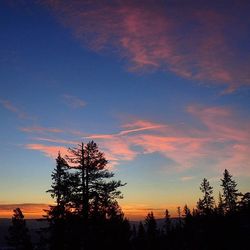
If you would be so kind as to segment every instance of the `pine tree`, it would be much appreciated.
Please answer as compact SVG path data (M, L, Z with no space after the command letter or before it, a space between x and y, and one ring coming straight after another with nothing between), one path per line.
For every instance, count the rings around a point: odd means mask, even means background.
M217 211L219 215L224 215L224 206L223 199L220 191L219 193L218 202Z
M237 206L237 201L239 194L237 188L236 190L237 185L235 181L236 180L233 180L232 176L226 168L223 174L223 179L221 179L221 185L223 189L223 201L226 212L233 212L236 210Z
M248 210L249 212L250 208L250 192L247 192L247 193L240 195L242 196L240 202L240 208L243 210Z
M78 194L78 199L75 203L75 208L79 210L85 222L89 221L90 215L96 215L97 213L105 218L109 216L111 211L117 204L115 199L122 198L121 192L117 189L120 187L126 185L121 183L121 181L114 181L116 180L106 181L114 176L113 172L106 169L106 166L108 162L105 158L103 153L99 151L97 144L91 141L86 145L82 144L78 145L78 147L69 149L70 154L67 157L68 162L72 164L69 168L74 169L79 173Z
M181 208L179 205L177 208L178 222L178 226L182 226L181 212Z
M72 196L72 187L74 187L71 180L71 176L68 171L68 165L65 159L60 156L60 151L56 160L56 167L52 173L51 178L52 176L52 182L51 189L46 192L50 193L52 198L55 199L56 205L50 206L50 210L45 210L47 214L44 216L49 223L49 227L48 230L42 230L45 231L49 231L49 248L53 250L54 249L66 249L66 218L69 211L69 206Z
M140 220L138 228L138 234L137 235L139 239L144 239L145 237L145 230L142 222Z
M135 249L141 250L145 250L147 245L146 238L146 234L144 226L142 222L140 220L138 227L137 237L135 241Z
M165 210L164 226L165 233L166 235L170 232L171 226L171 221L170 217L171 217L168 209Z
M113 243L115 244L116 240L120 239L125 242L128 237L126 235L130 235L130 230L116 199L123 197L119 188L125 185L118 181L111 179L115 174L107 169L107 161L103 153L99 149L96 143L91 141L85 145L81 142L77 147L69 149L69 154L66 158L69 165L70 170L74 172L78 177L78 181L76 190L72 203L75 213L79 217L78 220L77 231L81 240L81 244L84 249L90 249L97 248ZM119 231L123 231L124 236L122 239L118 233Z
M204 178L201 184L200 189L201 190L203 194L203 198L198 201L197 207L201 213L206 215L211 214L214 208L214 199L212 195L213 193L213 189L210 185L209 181L205 178Z
M156 236L157 230L157 225L153 212L149 212L145 219L146 234L147 232L148 237L153 238L157 237Z
M56 202L56 206L55 206L58 213L57 216L59 217L63 217L66 209L67 204L70 202L71 198L71 192L72 187L70 181L70 175L68 172L68 165L65 159L61 157L60 153L59 151L57 159L56 160L56 167L52 173L51 178L52 176L52 182L51 189L47 191Z
M33 249L29 234L28 228L26 226L26 222L24 218L24 216L20 208L17 208L13 210L14 213L12 219L12 224L9 228L9 236L7 237L7 241L9 245L15 249L20 250L29 250Z
M183 209L184 214L185 218L189 218L191 215L191 211L188 207L186 203Z
M153 212L149 212L145 219L146 234L147 236L147 241L148 249L154 249L158 247L156 247L157 231L157 225Z

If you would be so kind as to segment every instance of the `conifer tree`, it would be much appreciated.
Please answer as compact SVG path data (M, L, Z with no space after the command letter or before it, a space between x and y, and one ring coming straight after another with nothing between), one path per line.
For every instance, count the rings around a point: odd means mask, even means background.
M212 193L213 195L213 189L210 185L209 181L205 178L204 178L201 184L200 189L203 194L203 198L198 201L197 207L201 213L206 215L211 214L212 210L213 212L214 204L214 199Z
M70 185L70 175L68 172L68 165L66 161L63 157L62 158L59 151L57 159L56 160L56 167L52 173L51 178L52 176L52 182L51 189L47 191L56 202L56 206L54 206L55 210L57 210L57 216L59 217L63 217L65 212L66 206L70 201L71 199L71 194L72 188Z
M237 183L233 180L232 176L226 168L223 174L223 179L221 179L221 185L223 189L223 201L226 212L233 212L236 210L237 206L237 201L239 194L237 188Z
M157 225L153 212L151 212L146 216L145 221L146 232L149 238L155 238L157 233Z
M140 220L138 227L137 237L135 243L135 247L136 245L135 249L141 250L145 250L146 248L146 234L144 226L142 222Z
M52 173L51 178L52 176L52 182L51 189L47 191L55 201L56 205L50 207L50 209L45 211L47 214L44 216L49 223L48 233L49 239L48 241L50 250L66 249L66 218L69 211L69 205L71 201L72 195L72 190L74 186L71 182L71 176L68 171L68 165L65 159L61 156L59 151L56 161L56 166Z
M20 208L17 208L13 210L14 213L12 219L12 224L9 228L9 236L7 237L7 241L10 246L17 250L31 250L33 249L29 234L28 228L26 226L26 222L24 218L24 216Z
M220 191L219 193L218 202L217 211L219 215L224 215L224 206L223 199Z
M171 228L171 221L170 217L171 217L168 209L166 209L165 212L164 222L164 226L165 234L168 234Z
M72 164L69 168L74 169L78 172L79 177L78 190L78 200L75 204L77 210L78 208L85 222L89 220L91 212L98 213L104 217L104 218L108 217L111 211L117 204L115 199L122 198L121 192L117 189L124 185L119 181L112 180L106 181L114 176L113 172L107 170L106 166L108 162L104 156L104 155L99 149L96 143L91 140L88 144L84 145L83 143L79 145L75 148L70 148L69 151L70 154L67 157L68 162Z
M139 239L144 239L145 237L145 229L142 222L140 220L138 228L138 234L137 235Z
M145 219L146 234L147 238L147 248L150 249L157 249L157 225L153 212L149 212Z
M186 203L183 209L184 214L185 218L187 218L191 216L191 211L188 207Z

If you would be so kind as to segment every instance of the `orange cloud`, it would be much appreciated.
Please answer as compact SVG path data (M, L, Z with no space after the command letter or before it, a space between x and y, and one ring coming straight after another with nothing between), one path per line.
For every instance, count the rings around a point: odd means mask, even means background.
M47 204L37 204L29 203L26 203L22 204L0 204L0 218L11 218L13 215L13 210L16 208L20 208L22 211L26 219L30 219L41 218L45 213L44 214L44 209L48 209L49 205Z
M224 8L217 8L216 3L211 1L205 4L192 1L188 4L182 3L166 3L162 1L145 0L147 1L131 0L125 1L115 0L108 3L100 1L81 1L77 0L69 1L62 1L46 0L47 4L56 14L61 22L72 29L76 37L85 45L96 51L104 50L117 51L120 56L129 60L131 70L156 69L173 72L182 77L212 84L225 84L229 87L226 92L230 92L241 86L250 86L250 75L249 71L250 57L244 50L244 46L239 47L239 44L245 43L250 21L249 15L250 5L247 1L227 1Z

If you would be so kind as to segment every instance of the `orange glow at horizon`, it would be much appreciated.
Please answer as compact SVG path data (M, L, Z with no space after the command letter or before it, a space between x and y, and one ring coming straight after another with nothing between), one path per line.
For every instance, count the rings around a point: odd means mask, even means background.
M168 209L170 213L171 217L177 217L177 205L166 205L166 207L163 207L155 208L148 205L142 204L134 204L132 205L123 205L121 206L122 210L123 211L126 218L132 221L137 220L144 220L147 215L149 212L153 212L155 217L155 218L159 219L164 217L165 213L165 210ZM37 219L42 218L45 214L44 210L48 209L49 208L49 204L36 204L28 203L26 204L0 204L0 218L12 218L13 214L13 210L18 207L22 210L25 219Z

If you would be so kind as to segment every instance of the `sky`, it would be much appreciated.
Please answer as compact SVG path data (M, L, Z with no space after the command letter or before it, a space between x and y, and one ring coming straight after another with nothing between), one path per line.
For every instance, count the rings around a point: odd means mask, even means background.
M250 2L246 0L197 1L187 0L125 0L98 1L62 0L5 0L0 2L0 169L0 217L10 217L14 208L21 207L27 218L40 217L43 209L54 202L46 191L50 188L52 171L55 166L55 159L59 150L64 155L69 147L74 147L79 143L94 140L109 161L108 168L115 172L115 178L127 183L121 190L124 196L119 202L126 216L132 220L144 218L150 210L158 217L163 217L166 207L174 217L177 206L194 206L201 195L199 186L203 178L207 178L214 189L216 199L220 190L220 179L225 168L233 175L241 192L248 192L250 187Z

